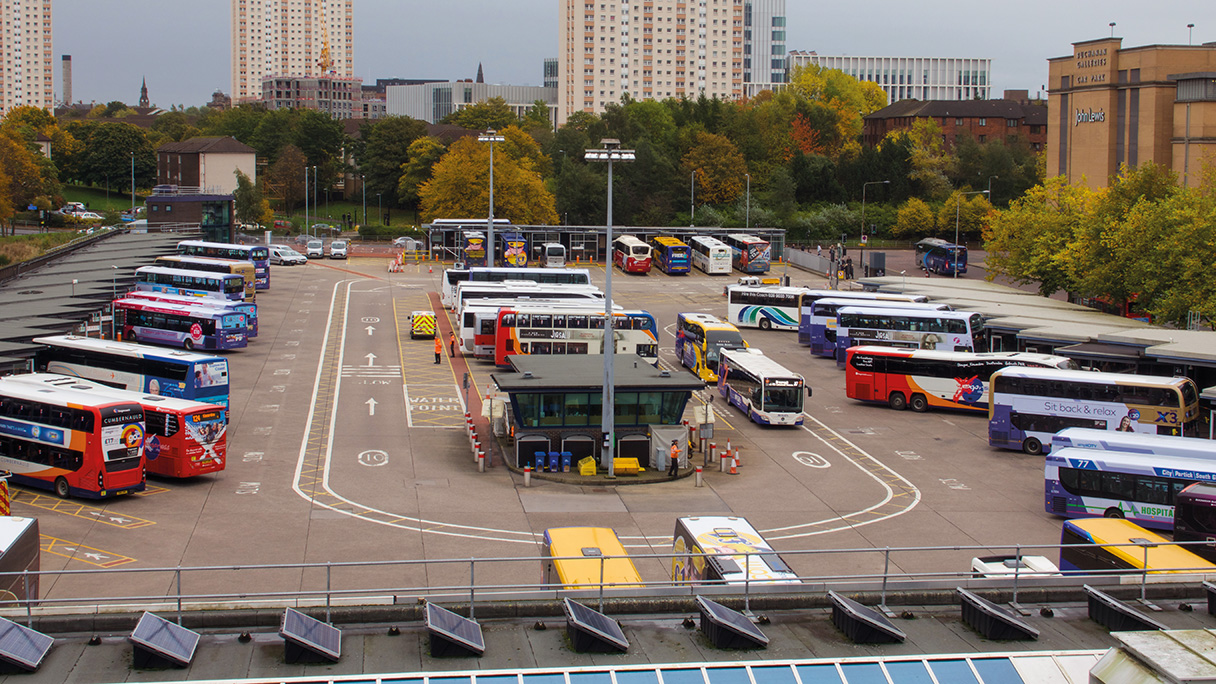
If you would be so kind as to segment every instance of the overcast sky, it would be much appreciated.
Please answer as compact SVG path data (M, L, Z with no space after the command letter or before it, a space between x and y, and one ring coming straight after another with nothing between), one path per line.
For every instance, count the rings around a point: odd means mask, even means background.
M936 0L871 0L863 3L787 0L787 48L834 55L992 58L993 98L1006 89L1039 90L1047 81L1047 58L1071 54L1071 43L1110 35L1110 21L1126 47L1153 44L1187 44L1189 23L1195 24L1194 44L1216 40L1216 3L1212 0L1108 0L1098 3L1069 0L1025 0L1015 3L983 3ZM73 99L85 101L137 103L141 79L146 77L152 104L167 108L172 104L203 105L217 88L230 94L231 0L53 0L55 97L61 96L59 55L70 54L73 59ZM558 56L558 0L354 0L354 73L368 83L378 78L473 78L480 61L488 82L540 86L543 58Z

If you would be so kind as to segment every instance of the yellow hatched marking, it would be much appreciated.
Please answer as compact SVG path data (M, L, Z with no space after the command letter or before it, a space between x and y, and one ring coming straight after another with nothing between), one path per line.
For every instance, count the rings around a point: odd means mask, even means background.
M434 340L411 340L407 326L403 327L399 322L407 319L410 312L421 306L425 306L423 297L414 294L393 302L405 394L403 401L409 402L406 407L410 427L443 428L452 429L464 427L463 393L454 382L449 353L449 345L446 340L440 364L434 364Z
M88 505L75 500L68 500L26 489L14 489L13 502L27 505L44 510L89 520L123 529L135 529L156 524L152 521Z
M42 552L51 554L103 568L111 568L135 562L136 559L112 552L81 544L73 543L69 541L41 534L40 547Z

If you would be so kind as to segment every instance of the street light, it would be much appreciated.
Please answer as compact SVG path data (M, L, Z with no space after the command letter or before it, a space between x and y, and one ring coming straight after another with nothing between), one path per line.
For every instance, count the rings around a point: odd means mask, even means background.
M478 142L488 142L490 146L489 202L489 211L487 225L486 264L491 267L495 266L494 255L494 170L493 166L494 154L494 142L504 142L505 138L492 129L478 136Z
M610 260L606 260L605 313L603 346L604 354L604 375L601 411L602 415L602 435L605 440L603 457L606 461L610 478L615 477L613 455L614 407L613 365L615 341L613 320L612 287L612 275L613 267ZM620 149L619 139L601 139L602 149L589 149L585 151L585 161L607 162L608 166L606 240L607 249L612 250L612 240L613 162L631 162L636 159L635 150Z
M383 226L384 224L383 218L382 199L382 193L377 193L378 208L379 220L379 224Z
M1109 35L1113 38L1114 27L1116 26L1116 22L1111 22L1110 21L1109 26L1111 30Z
M980 194L987 194L990 200L990 190L982 190L971 192L959 193L956 203L956 225L954 245L954 262L953 277L957 279L959 267L959 216L962 197L969 195Z
M133 219L135 212L135 153L132 151L131 160L132 158L131 169L131 212Z
M745 220L745 229L750 230L750 174L745 174L747 183L746 190Z
M890 180L863 182L863 201L861 211L861 234L863 241L866 227L864 217L866 186L873 184L889 184ZM864 242L861 242L860 248L859 265L864 278L865 273L864 262Z
M1188 45L1193 45L1193 29L1195 25L1194 23L1187 23L1188 33Z
M308 177L309 166L304 166L305 178L305 213L304 217L305 221L304 227L306 235L311 235L311 230L308 215Z
M695 226L695 170L690 175L690 228Z
M991 202L991 183L992 179L999 179L999 175L993 175L988 177L988 191L987 195L990 202Z
M361 175L362 204L363 204L362 218L362 222L366 224L366 196L365 175Z
M118 267L112 264L112 299L110 304L111 316L111 339L116 339L116 330L115 311L113 302L117 299L116 294L116 275Z

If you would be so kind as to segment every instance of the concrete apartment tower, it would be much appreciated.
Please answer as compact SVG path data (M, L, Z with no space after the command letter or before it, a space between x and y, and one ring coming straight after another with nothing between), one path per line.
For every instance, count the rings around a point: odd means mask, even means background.
M301 77L331 75L348 78L353 77L353 0L232 0L232 104L262 100L262 80L273 77ZM329 69L323 69L319 64L328 59Z
M563 123L572 111L602 112L608 103L619 102L623 93L640 100L706 96L732 100L743 95L744 0L559 0L559 118Z
M0 116L19 106L29 105L51 110L54 105L52 50L52 0L0 0L0 74Z

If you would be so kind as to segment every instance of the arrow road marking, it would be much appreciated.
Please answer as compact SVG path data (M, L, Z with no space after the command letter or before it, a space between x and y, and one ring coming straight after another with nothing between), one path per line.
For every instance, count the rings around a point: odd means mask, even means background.
M365 357L368 361L367 366L371 367L375 365L373 361L377 358L375 354L369 352Z
M369 337L372 335L375 329L374 326L368 325L366 328Z
M369 406L369 415L374 417L375 413L375 407L378 402L373 398L369 398L365 404Z

